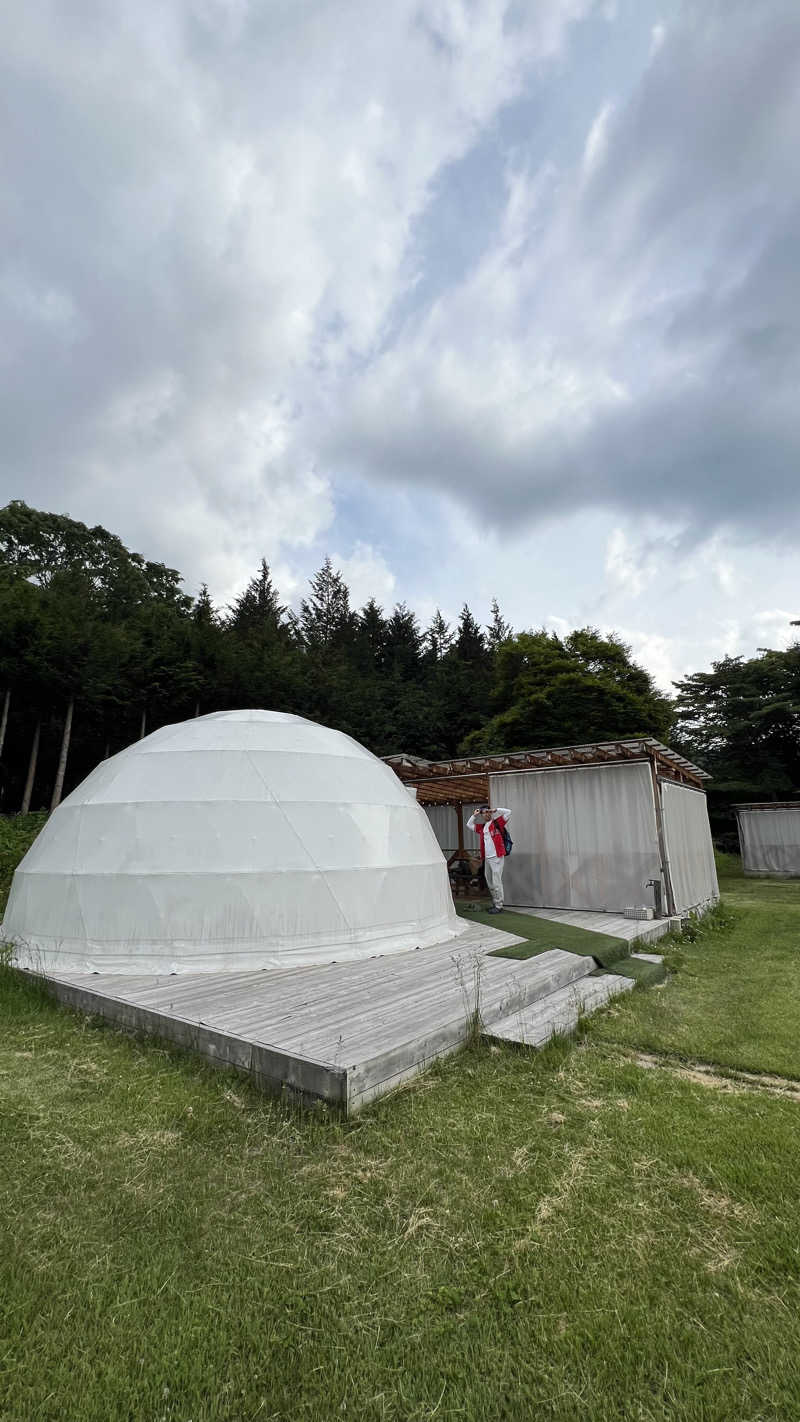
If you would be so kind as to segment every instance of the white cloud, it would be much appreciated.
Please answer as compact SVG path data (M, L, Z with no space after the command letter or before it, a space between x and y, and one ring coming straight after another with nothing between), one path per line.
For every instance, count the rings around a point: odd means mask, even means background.
M373 596L382 607L389 608L395 599L397 580L382 554L371 546L362 542L357 542L349 556L343 556L335 552L331 554L332 563L342 574L350 590L351 604L356 609L360 608Z
M618 526L613 529L606 546L605 569L608 580L615 588L628 592L634 597L638 597L655 574L656 569L652 556L633 546L624 529Z
M650 672L659 688L669 694L674 694L673 683L688 672L689 668L684 664L684 650L679 641L662 634L648 632L638 628L614 627L605 626L602 630L607 635L614 631L630 647L634 660Z
M706 565L713 575L722 593L733 595L736 591L736 578L734 561L721 550L721 541L718 536L709 541L704 554Z
M666 27L663 22L658 22L653 25L651 32L650 53L651 59L659 50L664 42L666 34Z
M608 102L601 107L592 123L588 133L583 152L583 171L585 176L589 176L602 162L607 148L609 122L614 107Z
M493 595L517 626L620 625L663 677L786 634L774 609L790 605L798 517L796 396L800 356L794 296L800 225L796 163L800 13L795 4L669 6L658 23L629 6L630 55L614 4L575 0L523 5L508 0L388 0L379 17L368 0L264 6L252 0L124 0L111 11L41 2L17 9L5 37L5 264L0 263L5 493L117 529L127 542L231 600L266 556L285 599L297 600L328 548L338 548L356 600L406 598L428 616L437 604L454 621L465 597L484 620ZM581 19L585 43L615 30L615 62L594 81L571 63L571 24ZM470 240L456 262L461 201ZM354 487L370 494L355 511Z
M558 637L562 639L566 638L574 628L574 624L570 623L569 619L556 615L551 614L543 619L542 626L549 632L553 633Z
M424 484L453 492L500 528L576 507L637 508L704 530L737 527L752 537L797 527L799 508L793 493L800 450L793 394L800 365L800 338L792 302L800 225L794 146L800 108L792 56L800 52L800 11L774 0L770 28L745 7L688 10L667 32L625 102L602 104L590 127L582 162L558 168L549 157L535 167L517 161L508 167L505 209L498 214L494 242L460 279L408 320L334 411L327 451L371 478Z
M557 0L520 11L501 0L393 0L377 17L367 0L332 8L319 0L293 9L185 0L169 8L123 0L112 20L91 7L76 17L53 4L24 7L7 31L5 103L11 115L6 246L25 255L0 280L14 377L6 383L5 441L11 470L27 471L29 498L51 505L53 463L60 464L60 493L76 516L103 517L168 560L184 564L204 542L212 559L217 541L251 528L268 549L314 542L331 517L328 475L319 462L318 420L356 364L369 357L393 305L414 278L406 266L412 224L429 204L432 186L444 167L464 153L501 106L520 92L531 65L558 54L568 25L590 0ZM77 332L66 356L51 336L54 322ZM30 129L37 141L26 148L16 138Z

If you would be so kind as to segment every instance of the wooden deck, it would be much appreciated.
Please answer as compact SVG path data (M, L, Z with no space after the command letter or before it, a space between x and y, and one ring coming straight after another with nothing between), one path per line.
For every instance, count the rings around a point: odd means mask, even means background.
M623 939L629 942L654 942L674 929L680 929L680 918L669 918L650 920L632 920L621 914L583 910L567 910L536 908L519 908L508 905L510 911L527 915Z
M486 956L492 949L524 941L513 935L476 923L455 939L430 948L357 962L279 971L135 977L67 974L47 977L50 988L60 1000L84 1012L99 1015L124 1028L149 1035L200 1053L210 1061L246 1072L264 1089L307 1102L325 1100L350 1113L390 1090L463 1043L478 1013L485 1028L589 975L595 960L555 949L524 961Z

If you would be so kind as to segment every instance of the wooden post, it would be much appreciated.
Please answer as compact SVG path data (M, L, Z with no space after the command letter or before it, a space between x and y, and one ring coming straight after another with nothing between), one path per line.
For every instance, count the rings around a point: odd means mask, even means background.
M463 807L461 803L458 802L452 806L456 815L457 823L457 840L458 846L449 857L447 860L448 867L458 862L467 858L464 840Z
M649 757L651 773L659 852L666 904L666 917L675 916L676 912L670 865L667 847L663 815L663 804L661 786L654 757Z
M60 802L62 793L70 741L74 706L74 698L71 697L67 709L57 770L50 806L51 814Z
M20 813L25 814L29 813L37 764L40 736L41 720L39 719L36 724L30 756L27 776L21 809Z
M0 720L0 757L2 754L7 726L10 703L10 688L8 688L5 694L3 706L2 717Z

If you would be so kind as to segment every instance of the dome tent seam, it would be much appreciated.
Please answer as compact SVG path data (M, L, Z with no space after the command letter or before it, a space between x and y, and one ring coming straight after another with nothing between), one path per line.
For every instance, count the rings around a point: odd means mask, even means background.
M246 754L246 758L253 766L254 773L264 786L273 801L278 807L286 824L300 844L300 837L290 822L283 806L266 783L258 768L253 761L249 751ZM316 862L307 847L303 846L317 871L321 876L330 895L348 928L351 927L345 913L325 875L320 866Z

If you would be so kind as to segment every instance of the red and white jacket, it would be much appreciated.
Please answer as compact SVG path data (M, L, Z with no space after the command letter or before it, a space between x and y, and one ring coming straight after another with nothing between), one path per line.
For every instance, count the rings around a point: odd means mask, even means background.
M471 815L467 823L467 827L475 832L479 838L482 859L489 858L502 858L506 856L506 851L502 832L511 817L511 810L504 808L499 808L492 812L492 820L485 824L476 822L476 813Z

